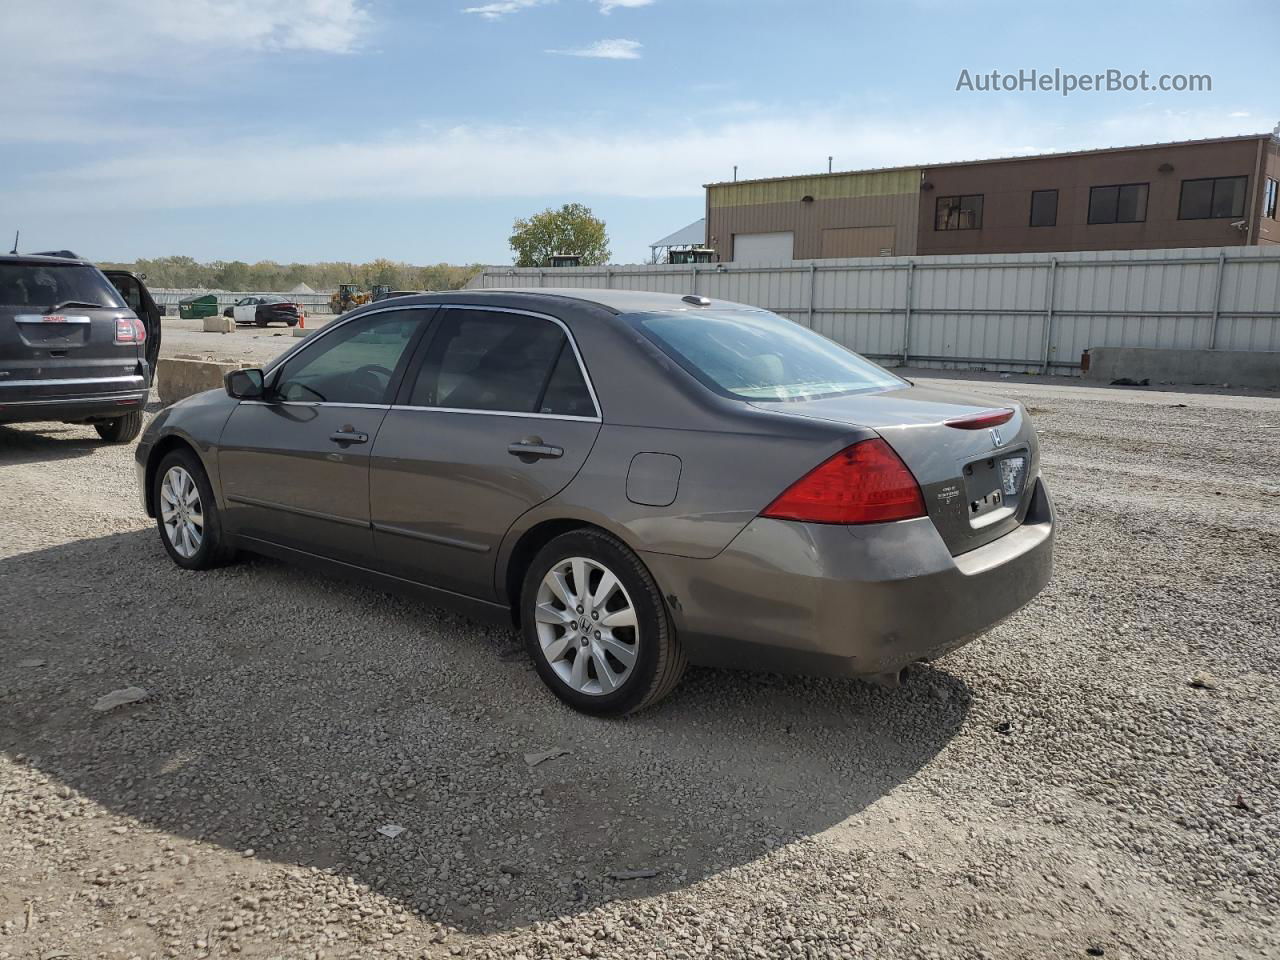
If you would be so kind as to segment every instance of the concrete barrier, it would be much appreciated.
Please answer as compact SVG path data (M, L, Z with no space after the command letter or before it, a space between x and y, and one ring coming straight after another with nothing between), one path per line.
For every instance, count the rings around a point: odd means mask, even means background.
M211 389L223 389L223 376L232 370L244 368L245 364L233 362L219 362L180 358L161 358L157 365L157 392L162 403L167 406L188 396Z
M1141 384L1145 380L1153 384L1223 385L1280 389L1280 352L1261 352L1113 347L1096 347L1089 350L1089 365L1082 377L1088 381L1107 383L1122 379Z
M203 332L232 333L237 328L233 318L223 316L220 314L212 317L207 317L203 319Z

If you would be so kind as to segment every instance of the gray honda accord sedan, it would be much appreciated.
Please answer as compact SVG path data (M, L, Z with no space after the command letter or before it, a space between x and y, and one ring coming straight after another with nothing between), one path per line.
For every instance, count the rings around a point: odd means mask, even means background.
M410 296L357 309L304 340L265 369L229 373L224 391L202 393L167 408L151 422L136 450L146 509L174 563L194 571L227 562L240 550L306 563L333 574L412 593L518 627L542 679L560 699L585 712L620 715L666 696L689 663L894 680L910 663L939 657L985 631L1035 597L1051 576L1055 516L1039 467L1037 434L1022 407L918 387L796 323L757 308L699 297L610 290L469 290Z

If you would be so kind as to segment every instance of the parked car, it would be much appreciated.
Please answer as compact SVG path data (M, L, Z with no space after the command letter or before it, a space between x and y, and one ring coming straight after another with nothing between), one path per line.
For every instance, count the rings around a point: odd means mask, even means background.
M237 324L255 324L260 327L265 327L273 321L284 322L290 327L296 326L303 313L297 304L281 296L270 295L244 297L232 307L227 309L230 313L224 310L224 315L231 315Z
M1055 524L1033 427L1022 406L918 387L811 331L764 310L704 298L610 290L436 292L363 307L321 329L264 369L231 372L224 391L202 393L166 409L150 425L136 451L141 491L168 555L181 567L201 570L227 561L241 549L310 564L519 626L539 675L557 696L586 713L621 714L657 701L675 686L687 663L876 678L893 683L908 664L951 652L1029 602L1050 578Z
M132 441L140 431L153 368L147 354L149 327L127 304L111 281L95 265L71 256L5 255L0 256L0 423L49 421L92 424L103 439L117 444Z

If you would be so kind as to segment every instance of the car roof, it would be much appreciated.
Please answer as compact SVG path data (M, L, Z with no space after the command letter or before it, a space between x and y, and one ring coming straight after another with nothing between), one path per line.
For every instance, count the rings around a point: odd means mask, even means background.
M441 291L396 298L398 308L415 303L428 304L442 302L477 304L489 299L507 301L517 298L526 302L570 300L600 306L616 314L654 312L688 311L711 308L732 309L757 309L731 301L702 298L704 302L692 304L683 298L692 294L658 293L644 291L592 288L512 288L463 289L450 291Z
M92 265L87 261L82 259L56 255L38 254L0 254L0 263L13 263L35 265L56 265L77 264Z

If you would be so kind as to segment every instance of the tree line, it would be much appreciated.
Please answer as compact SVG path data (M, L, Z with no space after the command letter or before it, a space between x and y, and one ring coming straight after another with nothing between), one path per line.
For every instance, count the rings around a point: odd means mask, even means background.
M420 266L381 258L365 263L335 262L281 264L273 261L262 261L252 264L240 261L213 261L205 263L186 256L168 256L152 259L141 258L132 263L101 263L100 267L129 270L146 275L147 286L158 288L197 288L235 291L286 292L302 282L318 291L336 288L339 283L355 282L364 290L378 284L385 284L396 290L434 290L459 289L483 269L483 265L456 265L444 263Z

